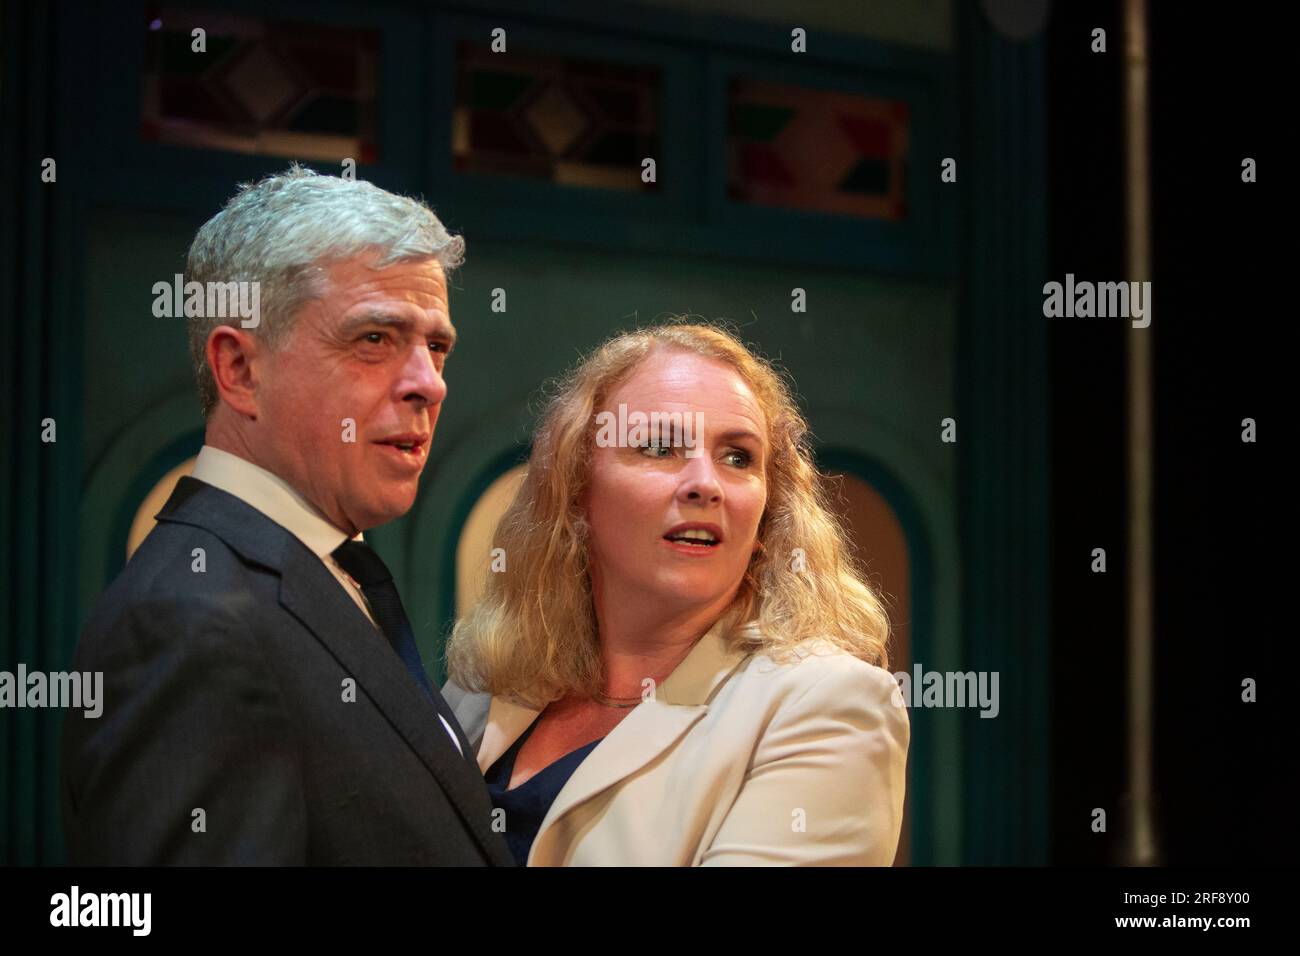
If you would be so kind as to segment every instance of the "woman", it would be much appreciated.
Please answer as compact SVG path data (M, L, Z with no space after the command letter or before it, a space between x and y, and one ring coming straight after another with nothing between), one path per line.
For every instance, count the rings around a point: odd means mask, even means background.
M448 698L477 753L508 841L519 862L531 865L891 864L900 834L909 725L898 689L886 670L887 621L878 599L853 569L842 528L828 511L806 442L806 425L779 375L723 330L679 323L636 331L613 338L572 371L546 407L524 481L496 534L507 568L489 576L485 596L458 622L448 647ZM638 429L638 411L658 429Z

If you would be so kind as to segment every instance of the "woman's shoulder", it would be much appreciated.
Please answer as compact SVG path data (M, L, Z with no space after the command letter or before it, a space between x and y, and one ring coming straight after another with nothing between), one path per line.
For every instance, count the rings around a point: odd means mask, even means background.
M879 702L901 696L897 683L886 669L866 661L826 638L811 638L791 645L784 645L774 642L756 649L743 670L748 681L766 684L784 696L811 694L853 694L856 700Z
M865 739L883 733L905 750L910 734L910 717L898 683L885 668L866 661L833 642L825 639L800 642L788 647L757 648L716 701L718 721L733 719L756 728L760 736L775 746L806 739L810 733L827 738Z

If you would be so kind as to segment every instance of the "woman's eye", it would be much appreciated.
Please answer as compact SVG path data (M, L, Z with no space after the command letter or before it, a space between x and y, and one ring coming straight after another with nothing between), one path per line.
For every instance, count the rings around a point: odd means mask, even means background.
M746 452L739 450L731 450L725 457L737 467L747 467L751 464L752 460L751 456Z
M650 443L646 445L642 446L642 454L652 458L659 458L670 457L674 450L669 446L665 444ZM660 451L665 454L659 454Z

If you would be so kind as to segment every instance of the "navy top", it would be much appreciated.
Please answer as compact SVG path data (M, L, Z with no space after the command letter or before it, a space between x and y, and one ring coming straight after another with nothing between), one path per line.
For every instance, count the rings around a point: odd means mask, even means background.
M555 798L581 762L601 742L601 737L565 755L542 769L513 789L508 789L517 755L537 724L537 719L486 772L485 779L493 806L503 810L506 828L504 834L508 846L520 866L525 866L535 837Z

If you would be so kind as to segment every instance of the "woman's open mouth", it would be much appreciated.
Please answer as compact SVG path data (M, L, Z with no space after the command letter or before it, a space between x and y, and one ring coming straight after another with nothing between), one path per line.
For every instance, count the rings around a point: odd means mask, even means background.
M720 529L715 525L700 523L690 523L674 526L662 538L682 551L707 552L716 548L722 543L722 535Z

